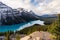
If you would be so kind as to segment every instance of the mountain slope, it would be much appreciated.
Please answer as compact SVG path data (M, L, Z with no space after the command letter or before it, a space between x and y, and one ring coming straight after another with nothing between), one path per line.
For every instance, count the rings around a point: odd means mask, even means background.
M36 15L33 11L26 11L26 10L22 8L18 9L14 9L6 5L1 2L0 3L0 25L8 25L17 24L21 23L26 22L37 20L47 21L55 20L56 18L55 14L54 16L52 15L44 15L40 16ZM48 20L46 20L46 19L47 19ZM49 19L50 19L51 20L49 20Z
M28 22L34 20L38 20L37 16L33 15L33 13L32 12L28 12L28 11L22 9L20 13L20 11L16 9L12 9L12 8L6 5L1 2L0 3L0 25L8 25L17 24L25 22Z

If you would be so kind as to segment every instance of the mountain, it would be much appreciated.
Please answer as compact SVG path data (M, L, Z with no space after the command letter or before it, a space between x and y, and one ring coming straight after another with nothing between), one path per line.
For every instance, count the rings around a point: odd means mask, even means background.
M14 9L8 6L1 2L0 3L0 25L9 25L22 23L32 21L37 20L48 21L55 20L57 16L55 15L45 15L39 16L35 14L32 10L30 11L24 10L26 9L20 8Z
M4 22L8 22L6 20L9 13L10 15L12 12L12 8L6 5L1 2L0 3L0 25L6 23Z
M59 15L55 14L44 14L46 15L42 15L42 17L49 18L47 17L54 18L55 18Z
M0 3L0 25L9 25L22 23L24 22L28 22L34 20L38 20L37 16L33 15L33 12L29 12L23 9L24 8L19 8L22 10L14 9L6 5L1 2Z
M44 21L44 24L49 25L55 21L56 19L57 21L58 15L56 14L44 14L46 15L39 16L40 20Z
M27 21L38 20L38 16L36 16L35 17L34 12L31 11L29 12L23 9L21 11L23 12L20 12L20 17L26 20Z

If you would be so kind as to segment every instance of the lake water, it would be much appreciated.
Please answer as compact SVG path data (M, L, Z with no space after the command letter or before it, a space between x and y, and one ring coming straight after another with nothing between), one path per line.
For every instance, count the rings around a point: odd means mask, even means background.
M44 22L45 21L35 20L35 21L31 21L29 22L23 23L12 25L4 26L0 26L0 32L12 31L16 31L17 30L18 31L24 28L31 26L35 24L45 25L43 24Z

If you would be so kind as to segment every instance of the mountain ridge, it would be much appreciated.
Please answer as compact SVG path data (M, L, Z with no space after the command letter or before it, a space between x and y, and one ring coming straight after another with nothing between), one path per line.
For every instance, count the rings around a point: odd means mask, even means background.
M0 15L0 25L12 25L12 24L19 24L19 23L29 22L29 21L33 21L33 20L42 20L43 19L44 22L45 16L38 16L38 15L36 15L32 10L31 11L27 11L24 8L20 8L20 9L14 9L4 4L5 4L0 2L1 5L0 5L0 9L1 11L0 12L1 15ZM47 14L46 17L48 18ZM54 15L53 17L55 17ZM3 5L3 6L2 5ZM2 8L1 8L2 7ZM51 17L51 16L50 16Z

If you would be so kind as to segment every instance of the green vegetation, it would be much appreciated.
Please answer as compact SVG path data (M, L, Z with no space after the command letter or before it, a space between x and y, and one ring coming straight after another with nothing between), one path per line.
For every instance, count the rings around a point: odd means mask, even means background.
M28 35L32 33L32 32L39 31L47 31L48 26L47 28L46 26L48 25L40 25L36 24L30 27L24 28L23 30L17 31L21 34L25 34Z
M36 24L30 27L24 28L23 30L17 31L16 30L16 34L18 34L16 37L17 40L21 39L20 38L19 34L20 36L20 34L24 34L28 35L36 31L47 31L53 35L56 36L56 40L60 40L60 14L59 14L57 19L52 22L54 23L49 24L51 23L47 24L49 23L45 23L48 25L40 25ZM2 33L0 33L0 36L2 34L3 36L3 33L6 37L6 40L9 40L9 36L15 32L9 31L8 32Z
M53 35L56 36L56 40L60 40L60 14L59 14L57 19L53 21L53 23L49 25L50 24L46 25L38 25L36 24L30 27L28 27L20 31L17 31L20 33L29 35L31 33L35 31L47 31Z
M48 27L48 32L49 32L54 35L56 35L57 39L56 37L56 40L60 40L60 13L58 16L58 19Z
M17 34L16 37L17 40L20 40L20 34Z

